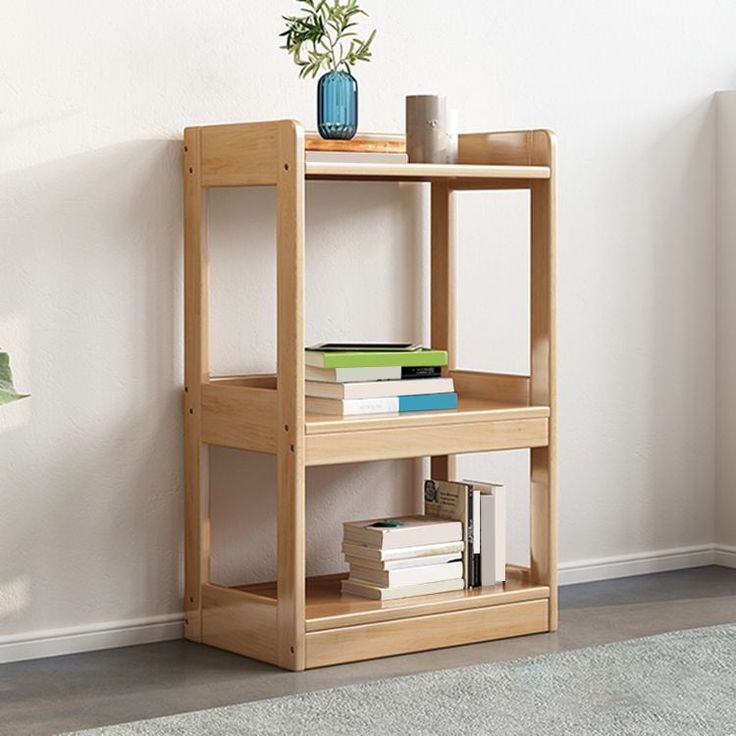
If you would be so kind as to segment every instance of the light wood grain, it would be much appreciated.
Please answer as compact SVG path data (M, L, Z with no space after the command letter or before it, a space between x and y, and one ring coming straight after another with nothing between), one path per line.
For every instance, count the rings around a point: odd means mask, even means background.
M410 428L385 429L378 431L359 431L307 436L306 462L309 466L428 456L449 455L507 449L514 449L544 446L548 443L548 429L547 418L518 420L476 422L468 424L434 425Z
M453 377L455 384L455 390L465 398L475 397L524 406L529 406L530 384L530 378L527 376L463 370L451 370L449 374Z
M185 585L185 637L197 641L201 640L201 584L209 580L210 532L208 501L208 448L202 444L201 411L201 386L209 379L209 268L206 237L206 203L201 184L201 136L198 127L185 130L183 168L184 190L184 211L185 367L184 411L185 550L186 562Z
M557 543L555 317L556 143L552 132L541 130L461 135L458 166L305 162L304 132L293 120L186 129L185 136L185 379L186 637L277 664L291 670L547 630L557 628ZM342 418L304 415L304 186L306 179L432 182L431 266L432 344L447 349L460 400L459 410ZM339 594L339 575L312 584L308 600L305 588L305 467L311 465L430 455L436 477L454 477L453 454L531 447L531 562L529 571L510 571L506 585L385 603ZM527 188L531 191L531 368L529 377L456 370L454 289L453 190ZM208 284L204 193L209 186L246 186L263 184L277 186L277 375L209 377ZM277 582L228 590L209 583L207 442L277 453ZM396 152L405 145L400 136L367 136L350 144L324 144L309 136L310 149Z
M202 641L206 644L274 664L278 663L276 644L277 640L277 607L275 601L260 599L237 590L211 585L204 585L202 591L203 610Z
M305 666L305 484L304 395L304 248L305 231L304 174L304 134L300 125L289 122L278 123L277 250L277 370L278 380L277 480L278 661L281 666L293 670L303 670Z
M224 385L217 382L202 385L202 440L206 443L260 452L277 453L277 423L278 395L277 391L265 388L254 388L250 386Z
M549 408L545 406L528 406L523 404L509 403L474 397L465 397L461 395L458 401L458 408L454 410L431 411L368 415L356 415L345 417L311 414L306 417L306 427L307 435L353 432L364 430L376 430L443 426L513 419L527 419L549 417Z
M276 184L279 176L278 147L278 138L281 123L275 122L208 126L202 127L202 185L206 187L272 185Z
M259 388L277 390L277 379L276 374L243 374L240 375L210 376L210 383L219 386L239 386L251 388Z
M555 294L556 286L555 268L556 238L556 180L554 176L549 181L536 183L532 189L531 208L531 362L530 399L532 403L542 401L550 407L550 439L548 447L532 449L531 454L531 496L530 511L531 565L533 581L550 586L550 630L556 630L558 623L557 588L557 526L556 439L557 435ZM555 170L555 137L547 131L534 131L532 138L532 159L546 162Z
M306 611L307 631L313 631L443 612L547 598L549 592L547 587L531 584L530 570L508 565L506 582L498 585L387 601L378 601L340 593L340 583L348 575L336 574L308 578L306 582ZM274 581L237 587L239 591L275 604L277 596L276 582Z
M504 166L429 164L320 162L306 162L306 175L308 179L321 180L365 180L388 181L443 181L454 180L462 181L525 180L548 179L550 175L550 167L538 166Z
M448 364L443 369L443 375L447 375L456 365L456 307L455 284L456 273L455 254L455 197L447 182L436 182L431 185L430 214L430 324L431 344L433 348L448 351ZM431 458L431 477L440 480L454 480L456 475L456 458L444 454Z
M328 139L322 138L318 132L309 131L305 132L305 150L310 151L332 151L366 153L406 153L405 135L401 134L360 133L350 140Z
M458 142L458 161L462 164L473 164L517 166L530 166L539 162L533 157L533 140L535 131L523 130L521 131L504 131L460 134Z
M346 661L355 661L510 637L546 631L548 623L548 604L546 600L534 600L485 608L478 608L313 632L307 633L307 667L319 667Z

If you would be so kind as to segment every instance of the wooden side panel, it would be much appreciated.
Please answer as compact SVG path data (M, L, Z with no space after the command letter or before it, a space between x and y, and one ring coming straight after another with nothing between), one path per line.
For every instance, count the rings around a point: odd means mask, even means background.
M204 585L202 593L203 611L202 642L206 644L277 665L277 607L275 602L262 599L231 589L210 585Z
M455 197L448 183L432 183L431 188L431 220L430 309L431 346L436 349L442 349L448 351L448 365L442 372L447 376L456 365L456 335L455 328L456 310L455 287ZM456 475L456 459L449 455L443 454L431 458L431 478L451 481Z
M548 129L509 131L460 134L458 145L458 163L474 165L539 166L551 167L555 164L553 155L554 143L554 135ZM549 174L554 177L554 170Z
M531 370L530 399L533 404L539 402L550 407L549 446L531 451L531 497L530 514L531 536L531 569L533 581L550 587L550 629L554 631L557 627L557 530L558 518L556 472L557 411L556 390L555 270L556 250L556 194L555 139L548 131L534 131L533 144L534 156L549 161L554 175L549 181L535 183L531 191Z
M548 630L548 605L545 599L485 608L474 609L307 633L307 666L311 668L335 664L342 662L362 660L522 635L542 632Z
M201 181L200 155L201 151L201 128L188 128L184 136L184 219L185 339L184 450L185 512L185 636L195 641L201 640L201 584L209 581L210 535L208 500L208 450L202 443L201 410L201 386L209 380L209 268L206 237L206 203Z
M458 163L463 164L510 165L523 166L532 165L530 131L509 131L500 132L459 134L458 146Z
M278 636L278 663L283 667L292 670L303 670L305 665L305 509L304 318L304 248L305 244L304 135L300 125L286 121L278 124L277 253L277 358L278 392L277 464Z
M277 426L278 394L275 390L209 383L202 386L202 440L206 443L260 452L275 453L277 446Z
M264 122L227 125L209 126L202 128L202 186L208 187L229 186L272 185L277 183L279 171L278 162L278 139L281 122Z
M530 382L529 376L461 370L451 370L449 374L453 377L455 384L455 390L464 397L473 397L491 399L495 401L504 402L529 406Z
M308 465L319 465L426 456L439 456L495 450L545 446L548 440L547 418L519 420L476 422L467 424L441 425L368 431L345 432L338 434L306 435L306 461ZM432 466L433 478L445 469Z

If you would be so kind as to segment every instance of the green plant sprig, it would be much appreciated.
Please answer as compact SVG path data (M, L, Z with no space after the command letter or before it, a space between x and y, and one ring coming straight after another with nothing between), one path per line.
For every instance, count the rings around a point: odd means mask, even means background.
M359 7L358 0L347 0L343 3L339 0L297 0L303 7L303 15L283 16L288 28L279 37L285 37L285 43L281 48L287 51L300 69L299 74L300 78L315 77L320 70L337 71L343 66L349 72L358 61L370 61L372 55L371 46L376 34L375 28L365 40L359 39L354 29L357 25L357 17L362 15L367 17L367 13Z
M23 394L17 392L13 384L12 374L10 366L10 359L8 354L0 349L0 405L24 398L29 395Z

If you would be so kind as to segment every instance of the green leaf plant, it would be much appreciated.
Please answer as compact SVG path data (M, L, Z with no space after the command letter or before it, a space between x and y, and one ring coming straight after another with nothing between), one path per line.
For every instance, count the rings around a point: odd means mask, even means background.
M299 78L316 77L320 70L333 71L343 70L350 72L353 65L360 61L368 62L371 58L371 46L377 32L373 30L365 40L359 39L355 30L359 16L367 16L366 12L359 7L358 0L297 0L302 14L293 16L282 16L286 23L286 30L279 35L286 40L281 48L287 51L300 69Z
M9 357L8 353L0 351L0 405L9 403L13 401L27 397L27 394L21 394L16 391L13 384Z

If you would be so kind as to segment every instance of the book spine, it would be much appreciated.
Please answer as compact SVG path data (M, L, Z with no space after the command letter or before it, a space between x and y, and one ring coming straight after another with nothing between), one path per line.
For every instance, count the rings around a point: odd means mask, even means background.
M401 368L401 379L403 380L419 378L432 378L441 376L441 366L405 366Z
M448 393L430 394L404 395L398 397L400 412L417 411L427 411L453 409L457 408L457 394L453 392Z
M474 488L472 495L472 502L474 525L474 583L476 587L482 586L481 567L481 563L482 530L481 505L481 492Z
M466 544L467 548L466 553L466 567L465 571L466 581L466 587L471 588L475 587L474 541L473 495L472 488L468 488L466 494L467 513Z
M307 351L307 364L327 368L356 367L425 366L441 366L447 364L447 352L440 350L419 350L415 351L400 352L330 353L315 351Z

